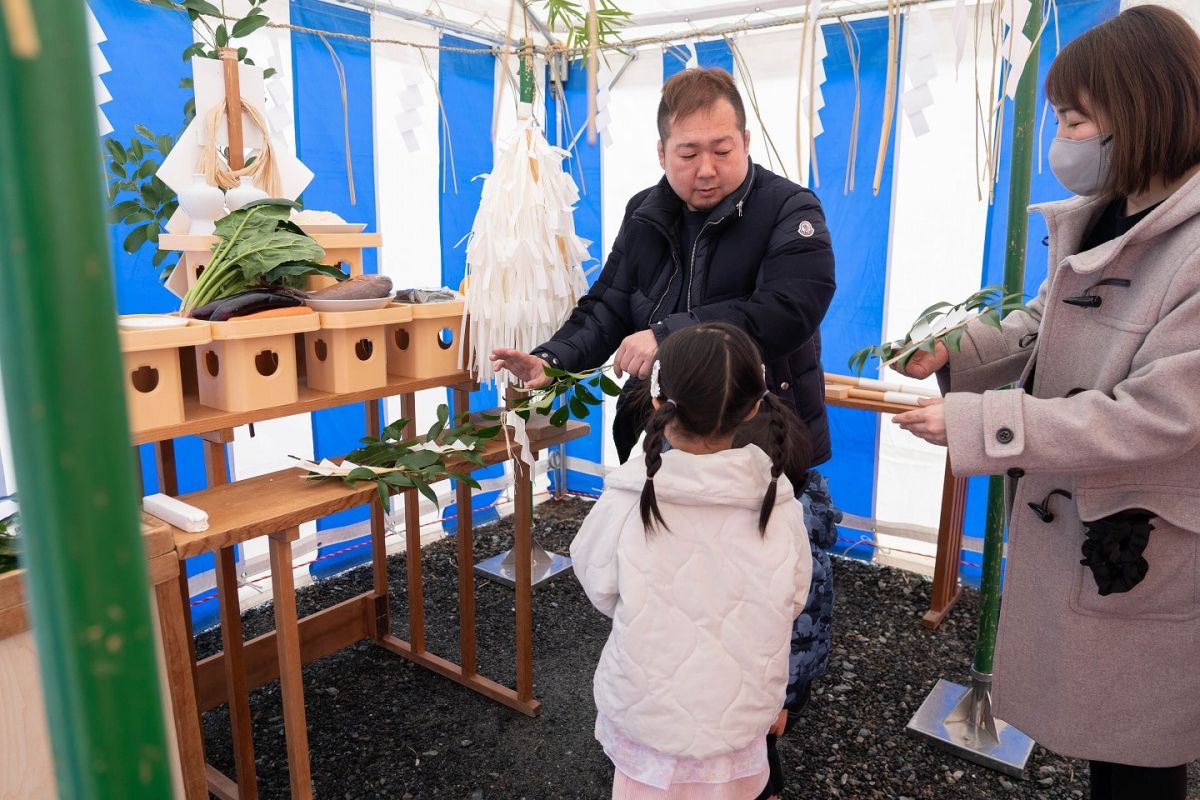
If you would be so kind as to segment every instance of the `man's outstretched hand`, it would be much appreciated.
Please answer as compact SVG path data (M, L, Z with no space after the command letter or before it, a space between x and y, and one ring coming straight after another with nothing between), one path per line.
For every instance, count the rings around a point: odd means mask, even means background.
M527 388L535 389L544 387L551 382L551 378L545 373L545 369L548 365L544 359L516 350L504 348L496 348L490 355L495 371L503 369L507 370Z
M614 372L617 378L621 378L626 374L643 380L649 377L654 362L657 354L658 344L655 334L650 330L643 330L626 337L622 342L614 357Z

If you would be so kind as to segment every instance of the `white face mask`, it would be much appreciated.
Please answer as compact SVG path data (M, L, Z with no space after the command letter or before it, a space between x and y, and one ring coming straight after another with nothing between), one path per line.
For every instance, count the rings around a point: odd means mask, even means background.
M1084 140L1072 140L1059 137L1054 139L1049 150L1049 159L1052 172L1063 186L1076 195L1093 196L1102 193L1107 185L1111 167L1112 134L1100 134Z

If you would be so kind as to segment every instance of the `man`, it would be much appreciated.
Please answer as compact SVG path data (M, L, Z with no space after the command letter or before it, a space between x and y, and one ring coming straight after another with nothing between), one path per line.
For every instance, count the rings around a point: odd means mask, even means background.
M659 160L665 174L658 184L633 196L602 274L555 336L530 354L497 348L493 360L531 388L547 384L546 365L578 372L604 364L613 353L616 376L628 375L612 427L620 461L625 462L641 434L647 412L627 402L634 386L649 376L660 343L673 332L695 323L720 320L742 327L755 339L764 355L768 387L793 407L809 428L816 466L831 457L818 329L834 293L834 259L821 205L812 192L750 162L744 105L730 74L720 69L689 69L674 75L664 86L657 119ZM808 697L808 682L826 670L833 591L824 547L831 546L838 513L831 505L823 478L815 472L803 492L814 542L814 588L794 638L789 708L798 709Z

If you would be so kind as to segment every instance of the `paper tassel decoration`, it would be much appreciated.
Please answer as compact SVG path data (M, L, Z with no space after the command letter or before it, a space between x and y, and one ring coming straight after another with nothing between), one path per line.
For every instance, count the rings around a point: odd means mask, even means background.
M111 71L111 68L99 46L108 39L90 7L85 6L88 30L90 57L94 82L94 90L96 97L98 129L101 136L112 133L114 129L100 106L112 100L112 96L105 86L101 76Z
M907 53L906 74L909 87L901 96L901 104L915 136L922 136L930 130L923 111L934 103L930 82L937 74L937 64L934 54L937 44L934 23L928 10L921 5L907 12L905 33Z
M481 200L467 247L466 315L469 320L470 351L466 366L481 383L495 382L503 388L508 374L494 374L489 356L496 346L529 352L554 334L588 288L582 264L588 257L589 242L575 235L573 212L580 195L572 176L561 167L566 151L551 146L527 114L521 117L511 138L498 142L493 171L485 176Z

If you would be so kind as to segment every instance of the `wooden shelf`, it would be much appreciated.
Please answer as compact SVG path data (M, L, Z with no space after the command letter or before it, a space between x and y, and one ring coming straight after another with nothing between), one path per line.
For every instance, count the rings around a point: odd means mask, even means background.
M379 247L382 243L381 233L317 233L308 235L325 249L341 249L371 247ZM161 234L157 243L160 250L177 251L209 251L220 240L214 235L168 234Z
M317 391L300 384L298 402L282 406L274 406L247 412L229 412L202 406L195 395L185 395L185 422L181 424L134 431L132 437L134 445L161 441L189 435L198 435L232 428L247 424L345 405L363 402L440 387L452 387L468 383L469 379L465 372L425 379L415 379L389 375L388 383L384 386L353 393L334 393Z
M188 558L292 527L340 511L370 503L377 493L374 482L361 482L355 488L336 480L306 480L307 472L299 468L291 468L181 496L180 500L208 512L209 529L194 534L170 526L179 558ZM589 429L586 423L571 420L561 429L533 419L527 427L531 448L537 452L583 436ZM500 435L489 442L484 452L484 467L509 460L504 437ZM459 459L452 459L450 465L453 470L472 471L481 467Z

